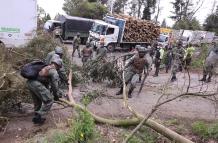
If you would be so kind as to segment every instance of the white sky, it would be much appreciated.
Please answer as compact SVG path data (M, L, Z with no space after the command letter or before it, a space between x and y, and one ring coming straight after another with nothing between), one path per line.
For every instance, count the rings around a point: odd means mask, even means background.
M65 0L36 0L38 1L38 5L43 8L46 12L50 14L53 19L57 13L64 14L66 13L62 10L62 8L64 1ZM159 20L161 23L163 19L166 18L167 24L167 25L171 26L173 25L173 21L168 17L173 14L170 12L174 10L173 9L172 4L170 4L171 1L175 1L173 0L159 0L161 1L160 6L161 8L162 6L162 10L158 20ZM205 1L202 7L201 8L195 15L202 25L207 16L211 11L211 10L214 0L205 0ZM195 2L200 1L198 0L192 0ZM216 0L217 2L218 5L218 0Z

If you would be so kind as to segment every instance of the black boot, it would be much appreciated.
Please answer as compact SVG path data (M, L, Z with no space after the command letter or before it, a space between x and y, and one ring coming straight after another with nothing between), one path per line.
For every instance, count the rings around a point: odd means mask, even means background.
M172 76L171 81L172 82L176 81L177 80L176 76Z
M35 113L35 117L33 117L32 122L35 124L43 124L44 123L46 119L41 117L41 115L37 113Z
M121 89L115 94L117 95L121 95L123 92L123 87L119 88Z
M203 78L198 81L201 81L205 82L206 80L206 75L203 75Z
M134 89L135 88L130 87L129 91L128 92L128 98L132 98L132 93Z
M210 75L206 81L206 83L207 83L211 82L211 78Z

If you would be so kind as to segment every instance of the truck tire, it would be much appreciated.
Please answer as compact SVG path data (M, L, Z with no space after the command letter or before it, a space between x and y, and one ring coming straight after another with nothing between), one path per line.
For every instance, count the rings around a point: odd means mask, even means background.
M110 52L114 52L115 50L115 44L109 44L107 47L108 51Z

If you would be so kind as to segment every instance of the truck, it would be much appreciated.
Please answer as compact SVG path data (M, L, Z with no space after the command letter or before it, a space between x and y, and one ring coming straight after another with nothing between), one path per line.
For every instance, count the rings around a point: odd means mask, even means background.
M90 31L88 40L91 44L95 48L99 46L100 42L103 38L104 44L104 45L109 51L113 51L120 48L123 49L130 49L136 45L140 44L141 45L146 45L150 44L152 40L153 40L159 36L159 27L152 23L147 21L137 20L133 20L133 22L130 21L133 19L120 18L112 16L107 16L102 20L94 20L93 26L92 27ZM149 23L152 28L150 29L142 29L144 28L137 25L137 21L140 21L141 25ZM143 39L145 40L138 39L134 38L138 36L139 35L145 38ZM152 30L157 30L152 34ZM131 31L127 30L131 28ZM147 31L151 31L151 32L147 32ZM132 33L127 33L130 32ZM150 41L147 40L149 39Z
M37 0L2 0L0 6L0 11L1 9L0 16L0 44L5 46L8 47L17 47L25 45L36 35L37 25Z
M60 15L56 17L55 20L49 20L45 23L44 28L47 31L52 33L56 38L60 38L62 42L71 42L73 39L77 34L78 33L80 33L81 41L84 44L87 40L89 35L89 31L91 28L94 22L94 20L86 18L79 17L66 15Z

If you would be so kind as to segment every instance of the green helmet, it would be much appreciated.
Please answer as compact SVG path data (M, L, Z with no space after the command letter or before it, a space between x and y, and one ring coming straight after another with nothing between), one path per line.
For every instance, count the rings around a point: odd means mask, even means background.
M58 54L63 54L63 50L62 47L57 46L56 48L55 46L55 53Z
M61 58L55 57L53 59L52 57L51 63L55 63L56 64L60 67L62 67L63 62Z

